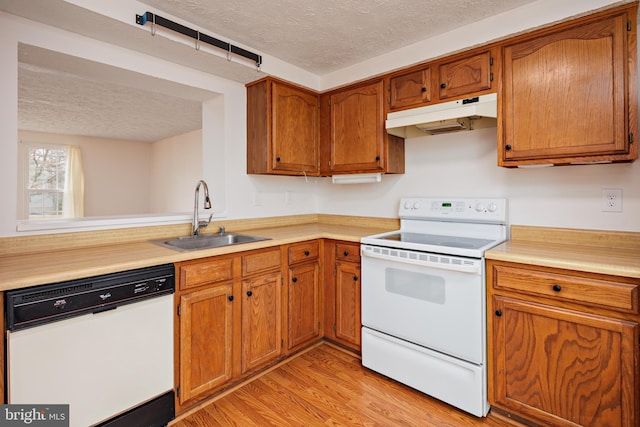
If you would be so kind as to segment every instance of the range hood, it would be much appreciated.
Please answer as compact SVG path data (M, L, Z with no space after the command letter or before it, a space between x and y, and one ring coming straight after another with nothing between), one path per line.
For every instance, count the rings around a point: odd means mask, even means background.
M387 133L403 138L407 138L453 132L463 130L470 130L485 127L495 127L497 120L497 94L494 93L475 97L462 99L387 114L386 127Z

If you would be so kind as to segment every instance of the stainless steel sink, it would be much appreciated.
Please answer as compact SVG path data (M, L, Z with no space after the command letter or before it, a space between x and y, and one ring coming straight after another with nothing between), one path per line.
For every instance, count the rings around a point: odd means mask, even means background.
M268 240L271 238L260 237L234 233L219 234L181 237L167 240L156 240L151 242L179 251L190 251L223 247L240 244Z

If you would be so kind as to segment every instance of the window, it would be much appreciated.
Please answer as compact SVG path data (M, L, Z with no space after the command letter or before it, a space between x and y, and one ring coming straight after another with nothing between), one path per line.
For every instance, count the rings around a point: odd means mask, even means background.
M79 147L71 146L26 143L24 152L26 157L24 197L26 214L27 219L44 219L82 217L84 213L83 204L83 178Z

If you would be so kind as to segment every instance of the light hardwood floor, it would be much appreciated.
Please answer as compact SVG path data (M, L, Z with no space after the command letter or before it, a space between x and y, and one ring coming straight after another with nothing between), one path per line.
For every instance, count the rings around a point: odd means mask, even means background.
M360 359L352 354L327 343L323 343L281 365L256 379L204 406L200 409L176 420L171 427L248 426L420 426L456 427L469 426L504 427L514 425L493 417L478 418L465 413L361 366Z

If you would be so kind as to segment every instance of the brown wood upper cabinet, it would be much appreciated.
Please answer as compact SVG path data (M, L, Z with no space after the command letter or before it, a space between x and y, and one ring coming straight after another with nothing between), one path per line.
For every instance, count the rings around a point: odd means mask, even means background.
M319 98L317 93L268 77L247 85L247 174L319 175Z
M493 64L493 60L491 52L489 50L449 62L443 63L438 66L438 98L441 100L464 97L473 95L478 92L485 91L491 88L493 78L491 68Z
M384 101L384 81L380 78L364 84L350 87L333 92L323 99L328 98L329 135L327 141L323 141L323 145L328 148L328 158L326 165L329 175L344 173L373 173L377 172L394 173L404 173L404 140L387 134L384 127L385 114Z
M431 63L413 68L408 71L390 76L388 80L388 107L390 111L419 107L427 104L485 93L492 89L493 75L494 51L487 49L482 51L455 57L444 61Z
M502 45L504 79L498 130L498 165L510 167L528 164L561 164L584 162L630 161L638 158L637 127L637 83L636 22L637 4L601 13L517 38Z

